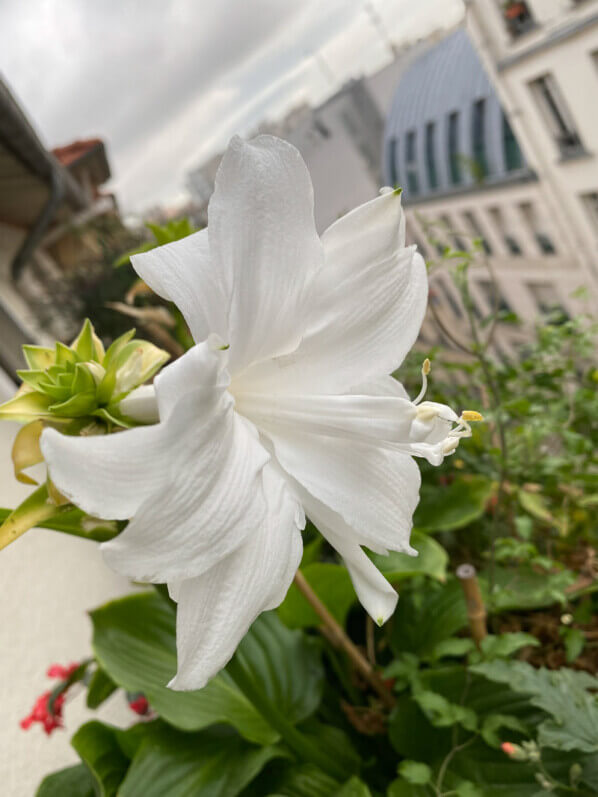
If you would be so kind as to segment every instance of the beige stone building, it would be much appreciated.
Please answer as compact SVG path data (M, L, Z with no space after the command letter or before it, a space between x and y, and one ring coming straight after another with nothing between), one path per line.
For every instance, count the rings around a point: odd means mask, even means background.
M498 354L514 355L538 318L556 307L568 315L595 309L598 296L598 160L598 67L598 3L543 0L527 3L506 3L495 0L469 0L465 24L416 60L399 83L385 133L385 181L402 185L410 235L431 262L439 261L443 246L470 248L473 238L481 239L483 250L473 271L472 294L480 316L488 313L496 300L502 309L515 311L523 323L518 327L503 325L496 337ZM465 334L464 312L446 267L433 270L431 302L456 335ZM426 344L440 340L436 325L429 317L421 334ZM487 266L492 269L501 292L495 298Z

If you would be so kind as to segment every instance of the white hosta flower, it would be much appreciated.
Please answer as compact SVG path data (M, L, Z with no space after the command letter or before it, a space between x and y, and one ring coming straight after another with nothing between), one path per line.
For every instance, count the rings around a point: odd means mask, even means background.
M167 584L177 604L178 673L171 685L178 689L198 688L224 666L256 616L282 602L302 556L301 530L307 513L345 561L362 604L379 624L394 611L398 596L361 548L417 554L409 545L412 515L418 500L420 474L412 456L421 456L438 465L468 431L467 422L443 405L409 400L400 384L390 377L416 340L428 298L425 264L413 247L405 247L400 195L390 189L337 221L319 239L314 226L312 185L298 150L278 139L264 135L247 144L234 137L222 160L209 210L209 229L133 258L134 269L159 295L178 304L198 344L155 377L155 400L148 389L129 395L127 413L134 414L136 401L144 419L151 417L153 400L157 405L159 423L107 436L88 438L66 437L51 429L44 432L42 447L54 483L72 501L92 515L106 519L131 519L121 535L102 546L107 561L115 570L137 580Z

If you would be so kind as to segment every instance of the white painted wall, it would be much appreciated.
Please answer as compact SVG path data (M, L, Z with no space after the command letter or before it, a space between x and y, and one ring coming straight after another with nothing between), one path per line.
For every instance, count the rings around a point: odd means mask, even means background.
M117 693L96 713L86 709L82 692L65 705L65 728L47 737L38 723L26 732L19 727L19 720L29 713L37 696L51 688L55 682L45 677L45 671L50 663L67 663L90 656L91 626L86 611L129 591L129 583L111 572L105 565L96 544L50 531L36 529L28 532L18 541L0 553L0 794L4 797L32 797L39 782L45 774L76 762L79 758L69 745L69 738L84 721L97 717L124 727L135 719L121 692ZM14 507L26 495L29 488L19 484L13 476L10 452L17 424L0 423L0 507ZM6 400L15 389L10 381L0 370L0 401Z

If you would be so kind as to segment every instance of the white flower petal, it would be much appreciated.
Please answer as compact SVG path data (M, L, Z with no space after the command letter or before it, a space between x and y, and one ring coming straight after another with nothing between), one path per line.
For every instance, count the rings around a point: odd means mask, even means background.
M217 270L210 256L207 228L185 238L141 254L133 255L131 261L138 275L161 297L174 302L183 314L195 341L205 340L211 333L216 333L226 340L228 335L227 313L231 287L226 280L227 275Z
M119 402L118 407L121 413L129 418L141 423L155 423L159 421L159 415L155 389L153 385L142 385L134 390L127 396Z
M184 393L200 390L213 391L214 396L221 395L231 381L226 369L228 354L221 339L213 333L208 339L197 344L172 363L164 368L154 379L155 387L160 419L165 421Z
M342 557L349 572L357 595L361 604L378 625L382 625L394 612L398 598L397 593L360 547L354 530L346 524L339 514L335 513L304 490L300 494L308 515L323 535Z
M177 690L200 689L230 660L238 644L260 613L278 606L284 598L301 560L302 546L299 519L302 515L299 506L284 482L269 465L263 471L263 495L267 508L265 516L242 546L203 575L176 585L173 591L178 602L177 625L178 672L169 686Z
M59 490L76 505L91 515L105 519L127 519L133 516L144 501L152 497L160 487L164 478L163 461L171 456L171 441L159 424L106 435L87 437L76 437L64 435L50 428L44 430L40 443L42 452L47 463L50 477Z
M415 341L425 312L427 296L427 279L425 263L414 247L404 248L401 230L403 216L399 197L392 191L360 207L338 221L324 234L325 264L316 274L305 335L298 349L290 354L252 367L243 377L243 389L256 392L321 393L341 393L358 384L395 371Z
M254 535L266 511L261 490L261 472L270 456L247 427L247 422L233 412L230 396L226 393L224 403L211 410L201 390L184 395L164 425L170 446L162 461L162 483L140 507L126 528L119 536L101 546L107 563L116 571L140 581L165 582L192 578L205 572L240 546L249 535Z
M392 550L417 554L409 544L413 513L418 503L421 478L417 465L409 455L382 447L348 440L288 430L283 433L280 428L275 431L269 429L265 431L272 442L277 461L298 483L324 504L339 514L348 525L355 530L357 540L375 551Z
M290 396L282 394L267 395L243 393L236 398L236 409L260 428L294 432L298 430L331 437L341 437L346 440L391 444L398 443L409 444L411 428L417 414L417 408L407 399L386 395L316 395Z
M254 362L295 349L302 335L311 278L323 261L322 245L316 232L313 213L313 191L308 171L298 151L288 143L270 136L260 136L247 143L237 137L232 138L218 170L214 192L208 208L210 250L214 268L231 286L229 317L230 369L233 374Z

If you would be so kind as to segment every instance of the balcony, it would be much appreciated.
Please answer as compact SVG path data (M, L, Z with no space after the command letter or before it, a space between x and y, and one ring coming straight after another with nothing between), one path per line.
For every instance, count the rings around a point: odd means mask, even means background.
M526 2L512 0L508 0L503 6L503 16L508 30L512 37L516 38L535 28L535 22L533 17Z

